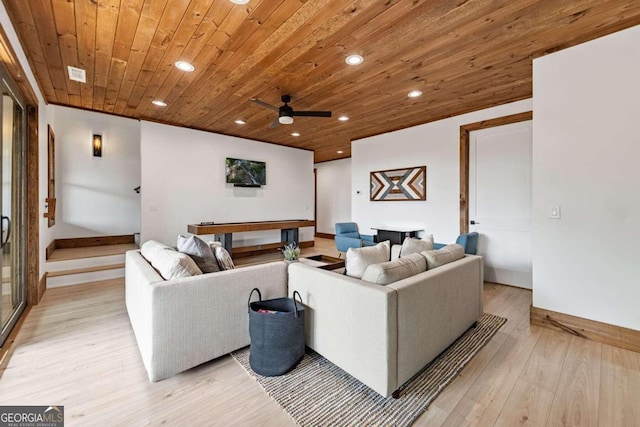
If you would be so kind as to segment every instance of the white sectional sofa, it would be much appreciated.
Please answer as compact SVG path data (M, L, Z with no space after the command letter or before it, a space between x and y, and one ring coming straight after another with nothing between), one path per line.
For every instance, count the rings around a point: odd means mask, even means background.
M255 287L261 289L263 300L286 296L287 284L287 264L283 261L206 274L169 280L164 280L138 251L129 251L126 255L125 280L125 294L126 306L144 364L151 382L158 381L233 351L249 345L247 303L250 292Z
M467 255L461 259L384 286L297 263L289 266L288 290L290 294L295 290L299 291L306 308L306 344L335 364L383 396L389 396L444 350L476 322L482 314L483 264L480 256Z
M165 280L137 250L126 253L125 283L126 305L145 368L151 381L158 381L233 351L249 345L247 302L251 290L256 286L261 290L263 299L282 297L299 290L306 309L306 344L310 347L381 395L388 397L463 334L482 314L483 263L481 257L470 255L444 265L426 271L428 259L416 254L398 259L398 247L391 251L395 261L368 266L374 271L380 271L375 280L396 280L398 265L409 263L410 276L385 285L378 284L298 263L277 262L218 272ZM386 270L382 265L394 265Z

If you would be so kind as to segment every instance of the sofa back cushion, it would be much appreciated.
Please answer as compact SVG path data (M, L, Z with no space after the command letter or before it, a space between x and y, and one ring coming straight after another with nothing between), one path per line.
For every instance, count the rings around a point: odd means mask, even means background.
M357 278L361 278L369 264L375 264L389 261L390 257L390 241L386 241L373 246L357 248L348 248L345 259L346 273L349 276Z
M156 241L151 240L144 243L141 248L141 254L159 273L165 280L170 280L176 278L193 276L202 274L202 272L191 258L187 255L179 252L168 246Z
M418 253L414 253L404 257L390 261L376 264L372 264L367 267L362 277L362 280L372 283L383 285L389 284L423 272L427 270L427 263L425 257Z
M434 246L433 235L429 234L421 239L409 237L405 238L402 245L400 253L400 257L404 257L415 253L419 253L423 251L433 250Z
M179 235L177 241L177 248L179 252L189 255L203 273L208 273L220 271L217 260L211 247L203 240L194 235L187 237Z
M425 251L420 254L426 258L427 266L429 270L463 258L465 256L464 249L460 244L456 244L445 245L442 249Z

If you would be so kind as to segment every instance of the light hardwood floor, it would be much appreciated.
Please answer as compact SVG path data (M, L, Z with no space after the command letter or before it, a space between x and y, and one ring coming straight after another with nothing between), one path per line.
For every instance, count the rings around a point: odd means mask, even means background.
M32 308L17 337L15 351L0 379L0 405L64 405L67 425L163 425L279 426L294 425L289 417L261 389L230 356L225 356L158 383L150 383L143 367L125 309L123 279L118 279L99 283L51 289L46 292L41 304ZM528 325L531 291L487 283L484 292L485 311L506 317L509 321L432 404L417 422L418 426L498 425L503 426L535 425L640 426L640 354ZM332 242L320 240L314 251L336 256Z

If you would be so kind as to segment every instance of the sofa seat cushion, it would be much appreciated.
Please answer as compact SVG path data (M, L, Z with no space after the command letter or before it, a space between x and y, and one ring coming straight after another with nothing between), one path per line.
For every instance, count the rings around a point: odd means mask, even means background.
M465 257L464 248L458 244L445 245L442 249L425 251L420 254L426 258L427 266L429 270L463 258Z
M181 253L170 247L156 241L151 240L144 243L141 248L141 254L158 272L165 280L170 280L175 278L188 277L202 274L202 272L193 260L188 255Z
M390 261L376 264L372 264L367 267L362 277L362 280L381 285L386 285L412 276L418 274L427 270L427 263L425 257L418 253L414 253L404 257Z
M400 252L400 257L404 257L415 253L419 253L423 251L433 250L434 246L433 235L429 234L421 239L416 238L408 237L403 241L402 246Z
M179 234L177 241L177 248L179 252L189 255L195 262L199 268L204 273L208 273L220 271L217 260L211 247L203 240L195 236L186 237Z
M346 273L349 276L357 278L361 278L369 264L375 264L389 261L390 257L390 248L391 246L389 241L385 241L372 246L357 248L348 248L345 259Z

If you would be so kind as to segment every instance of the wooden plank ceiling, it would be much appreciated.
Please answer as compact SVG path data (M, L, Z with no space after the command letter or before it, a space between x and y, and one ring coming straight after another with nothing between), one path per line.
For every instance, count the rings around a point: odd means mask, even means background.
M384 0L251 0L247 5L236 5L227 0L3 0L48 103L77 107L314 150L316 162L350 157L350 141L532 96L532 58L640 23L640 1L636 0ZM294 110L332 110L333 118L296 117L294 124L268 129L278 113L249 102L255 97L279 107L281 94L290 94ZM87 84L69 81L67 71L69 65L87 70ZM178 59L191 62L197 69L190 74L173 67ZM354 53L364 55L364 64L347 66L345 56ZM420 98L407 98L408 91L416 89L424 92ZM164 100L169 106L156 107L151 100ZM343 113L351 118L346 123L336 120ZM235 119L245 119L246 125L236 125Z

